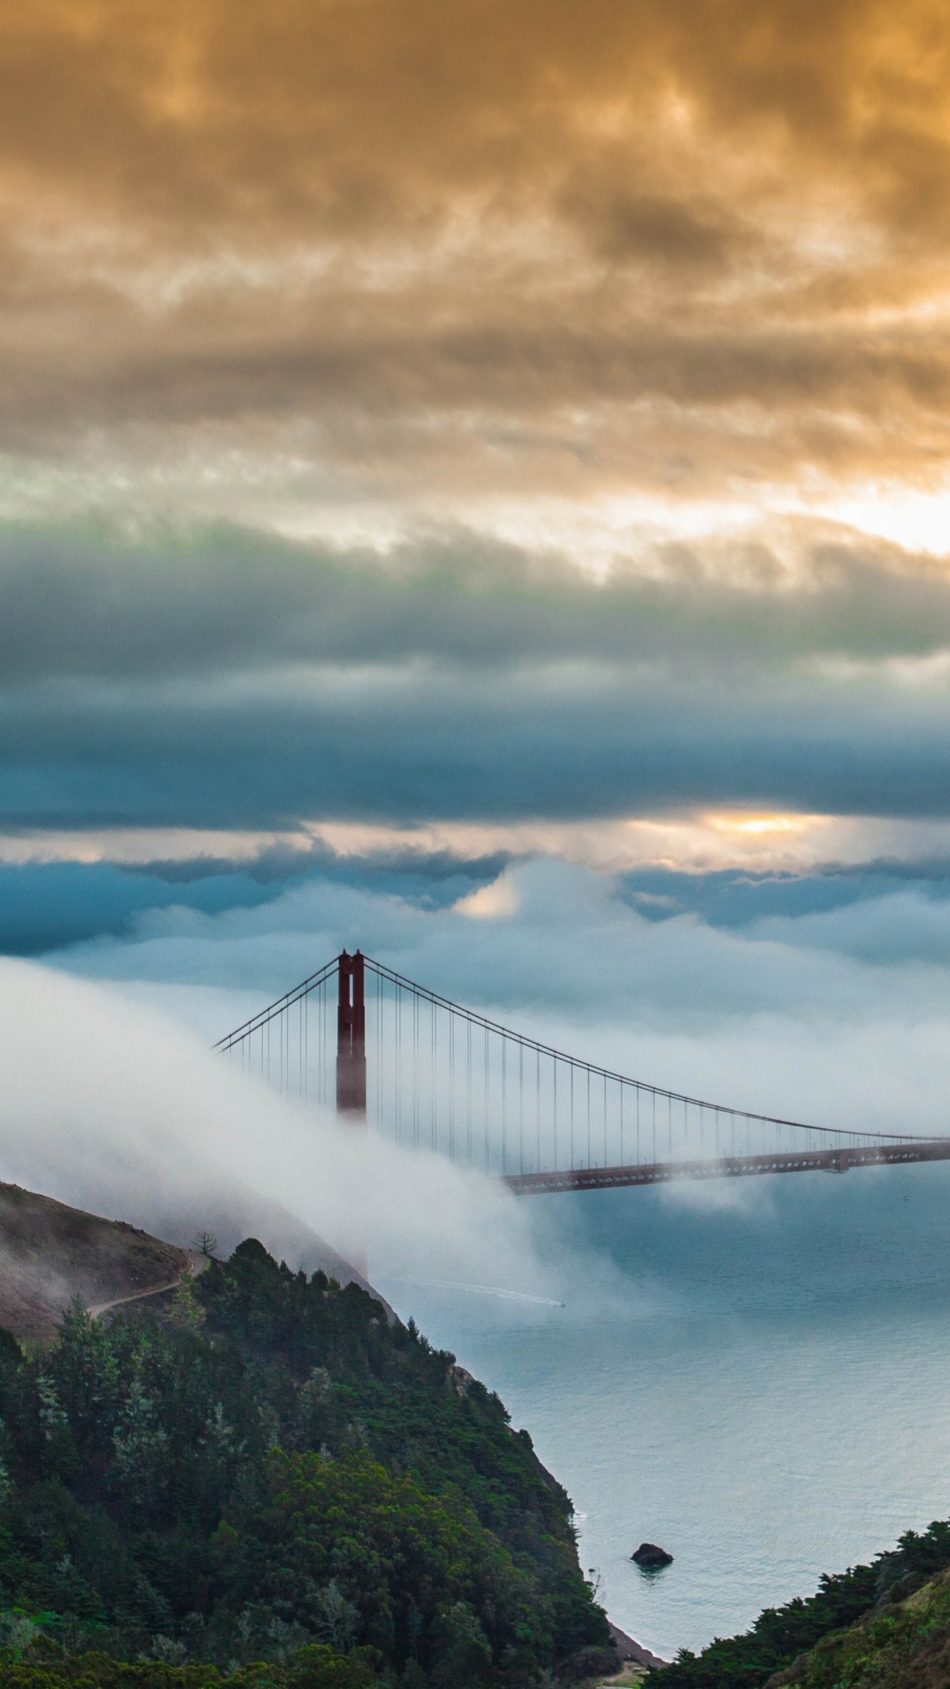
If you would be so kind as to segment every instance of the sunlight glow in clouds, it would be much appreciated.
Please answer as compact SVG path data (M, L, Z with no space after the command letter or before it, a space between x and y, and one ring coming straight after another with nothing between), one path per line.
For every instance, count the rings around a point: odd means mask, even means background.
M918 862L950 854L950 821L805 814L764 815L714 810L658 819L637 818L577 823L423 823L406 828L367 824L315 822L290 832L214 832L184 829L110 830L85 833L28 833L0 839L0 863L14 865L63 862L149 867L153 863L227 865L252 868L275 852L286 862L288 872L309 870L316 850L342 862L421 861L440 854L463 861L495 855L547 856L612 872L661 865L695 873L741 867L802 872L825 865L860 865L879 858ZM464 898L464 912L477 919L507 913L502 891L486 887Z
M939 558L950 558L950 487L923 489L891 484L855 490L846 497L829 500L827 514L860 531Z
M826 817L782 814L770 815L749 815L725 813L719 814L711 813L703 817L703 823L717 832L737 834L741 836L768 837L791 834L796 835L813 831L816 827L828 826L830 818Z

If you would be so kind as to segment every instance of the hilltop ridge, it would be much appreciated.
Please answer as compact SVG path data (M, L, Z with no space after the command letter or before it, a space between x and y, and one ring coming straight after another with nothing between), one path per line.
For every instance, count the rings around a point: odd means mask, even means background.
M213 1234L221 1253L228 1254L248 1235L260 1236L274 1254L309 1272L321 1270L341 1284L355 1283L381 1301L390 1317L393 1311L367 1279L324 1239L278 1204L237 1189L213 1205L195 1203L192 1212L157 1212L155 1232L103 1216L14 1184L0 1182L0 1326L22 1340L47 1336L58 1324L63 1310L76 1296L90 1309L173 1286L191 1263L191 1240L202 1231Z

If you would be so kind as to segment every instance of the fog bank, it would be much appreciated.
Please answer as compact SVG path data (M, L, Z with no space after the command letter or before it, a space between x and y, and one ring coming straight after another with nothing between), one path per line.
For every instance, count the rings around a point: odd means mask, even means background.
M232 1230L222 1247L250 1229L274 1250L306 1258L306 1227L344 1255L368 1246L370 1260L396 1272L477 1281L539 1295L555 1294L533 1251L527 1212L499 1186L421 1151L402 1151L370 1130L340 1125L333 1114L280 1097L240 1073L171 1020L112 991L33 964L0 960L0 988L6 1005L4 1110L0 1139L0 1178L179 1241L188 1229Z

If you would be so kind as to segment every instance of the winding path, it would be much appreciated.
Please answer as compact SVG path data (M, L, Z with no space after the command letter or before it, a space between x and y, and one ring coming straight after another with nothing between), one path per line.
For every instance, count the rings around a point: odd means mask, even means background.
M177 1275L171 1281L150 1285L129 1294L90 1306L88 1311L93 1317L98 1318L111 1309L177 1289L186 1271L196 1278L208 1265L208 1256L189 1254L187 1265L183 1265Z

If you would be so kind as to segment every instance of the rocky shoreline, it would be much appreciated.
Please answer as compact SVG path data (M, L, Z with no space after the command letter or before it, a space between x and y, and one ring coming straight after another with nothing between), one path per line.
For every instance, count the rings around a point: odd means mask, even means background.
M621 1659L626 1664L632 1664L653 1669L665 1667L669 1662L656 1655L635 1640L608 1618L611 1635Z

